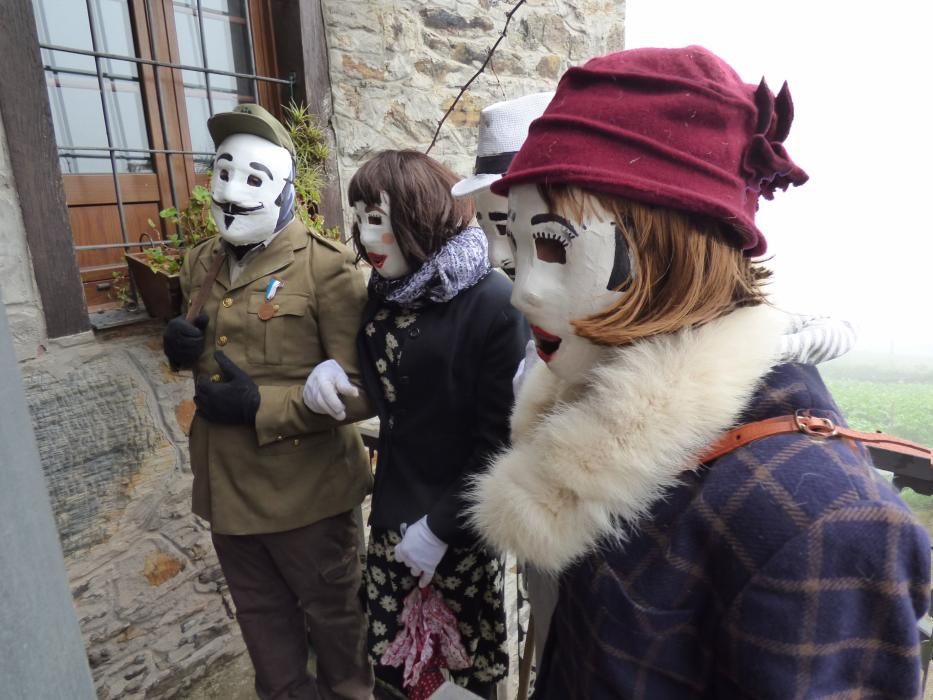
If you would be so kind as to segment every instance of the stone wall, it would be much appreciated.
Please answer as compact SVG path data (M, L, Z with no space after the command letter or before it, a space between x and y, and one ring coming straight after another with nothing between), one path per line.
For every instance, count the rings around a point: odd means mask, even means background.
M250 666L212 545L208 526L190 512L191 475L187 441L177 417L193 394L191 375L171 373L161 350L162 323L154 322L107 334L75 336L68 345L53 340L44 354L20 364L35 433L57 523L74 603L99 698L170 698L242 700L253 697Z
M14 184L5 132L0 118L0 303L4 304L9 321L17 358L21 360L37 356L46 336L44 319L32 268L18 196Z
M503 29L507 12L515 6L516 0L442 0L428 4L414 0L326 0L323 4L327 32L341 187L343 193L354 172L373 152L387 148L414 148L422 151L429 145L439 121L460 90L479 67ZM431 154L463 176L472 173L479 110L491 103L553 88L566 68L623 46L625 0L528 0L513 16L506 39L502 41L485 72L474 81L446 121Z

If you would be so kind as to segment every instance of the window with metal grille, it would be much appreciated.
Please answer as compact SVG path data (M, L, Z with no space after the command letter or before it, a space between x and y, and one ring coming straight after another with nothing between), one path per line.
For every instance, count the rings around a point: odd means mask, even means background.
M74 243L89 309L113 304L109 288L114 272L124 269L123 251L141 246L163 207L183 207L193 186L206 183L214 149L205 125L209 116L245 102L259 102L274 112L293 95L293 80L276 77L268 0L32 0L35 14Z

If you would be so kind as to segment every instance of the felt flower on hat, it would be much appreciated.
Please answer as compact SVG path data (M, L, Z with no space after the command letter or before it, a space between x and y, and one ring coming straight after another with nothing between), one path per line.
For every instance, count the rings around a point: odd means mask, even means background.
M789 185L800 186L808 180L808 175L791 160L783 144L788 135L793 118L793 105L787 81L783 85L776 98L763 78L754 94L754 100L757 110L757 122L755 131L744 153L742 168L750 189L759 193L769 200L773 199L775 189L786 190Z

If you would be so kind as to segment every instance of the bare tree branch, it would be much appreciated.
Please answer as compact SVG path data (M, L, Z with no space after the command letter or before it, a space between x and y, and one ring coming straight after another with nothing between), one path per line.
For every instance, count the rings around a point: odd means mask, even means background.
M506 36L509 24L516 11L524 4L526 0L519 0L506 15L506 20L501 33L497 40L488 53L482 65L463 87L439 122L431 142L425 152L427 155L431 151L437 140L442 127L444 123L466 91L476 78L484 72L498 46Z

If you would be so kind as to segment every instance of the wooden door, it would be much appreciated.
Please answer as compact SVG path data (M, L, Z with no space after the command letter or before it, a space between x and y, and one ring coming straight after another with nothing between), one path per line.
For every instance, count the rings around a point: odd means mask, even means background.
M279 84L262 80L261 76L275 77L268 0L33 0L67 203L82 282L89 310L115 306L113 274L125 274L124 251L137 250L141 237L164 238L169 232L157 213L166 207L183 207L194 184L206 182L213 149L206 127L207 116L258 99L275 112L284 97ZM209 72L179 69L179 65L206 68ZM119 59L123 57L157 62L163 65ZM228 76L229 71L257 77L251 78Z

